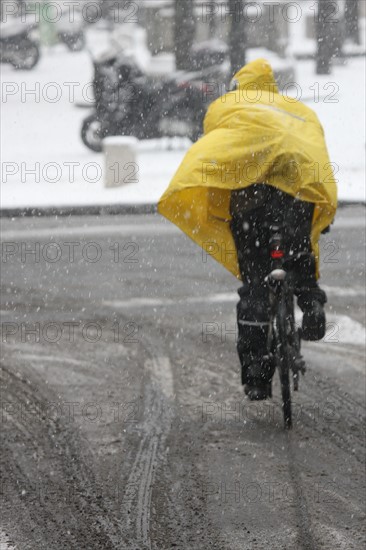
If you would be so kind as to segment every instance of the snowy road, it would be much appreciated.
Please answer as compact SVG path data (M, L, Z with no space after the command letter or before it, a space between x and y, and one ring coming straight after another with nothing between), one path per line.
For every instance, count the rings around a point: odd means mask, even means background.
M309 369L295 398L295 426L291 434L283 432L277 379L272 402L250 404L243 397L239 383L239 367L235 349L235 279L174 228L157 216L117 217L28 218L3 221L2 297L2 500L1 547L32 550L67 549L120 549L124 550L207 549L228 550L273 548L284 549L364 549L364 452L365 224L365 208L341 209L333 231L322 239L321 281L328 293L328 330L324 341L303 346Z

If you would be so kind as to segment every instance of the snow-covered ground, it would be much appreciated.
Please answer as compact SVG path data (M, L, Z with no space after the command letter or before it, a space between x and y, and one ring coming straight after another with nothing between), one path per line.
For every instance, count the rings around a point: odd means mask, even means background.
M88 52L70 53L62 45L49 50L44 50L40 64L31 72L17 72L7 65L2 65L2 133L1 137L2 171L2 209L42 207L155 203L167 186L190 144L188 140L162 140L139 143L135 176L136 183L130 183L114 189L103 187L104 157L87 149L81 141L80 132L82 121L91 111L77 107L77 103L91 101L92 68ZM324 127L331 158L335 166L339 183L339 198L344 201L365 201L365 104L364 100L365 80L365 58L348 59L343 65L336 65L331 76L319 76L314 74L314 61L296 62L297 85L287 91L309 105L317 112Z

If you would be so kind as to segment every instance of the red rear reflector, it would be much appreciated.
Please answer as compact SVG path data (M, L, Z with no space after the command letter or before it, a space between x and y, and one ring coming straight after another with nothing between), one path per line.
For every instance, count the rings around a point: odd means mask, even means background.
M271 251L271 257L274 259L279 259L284 257L284 252L280 250L275 250Z

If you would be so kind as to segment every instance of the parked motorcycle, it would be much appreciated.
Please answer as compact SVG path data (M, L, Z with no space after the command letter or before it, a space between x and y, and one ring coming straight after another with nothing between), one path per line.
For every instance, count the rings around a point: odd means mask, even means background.
M230 66L228 46L220 40L215 39L195 44L190 53L192 71L173 71L166 76L153 77L139 67L135 60L137 56L124 31L122 38L117 36L112 48L103 53L104 57L94 62L94 81L95 111L84 120L81 131L82 140L87 147L99 153L102 149L102 141L106 136L131 135L141 139L182 136L188 137L195 142L202 133L203 120L210 103L228 91L232 76ZM294 82L294 73L292 65L277 58L273 71L281 90L288 82ZM259 52L252 55L259 56Z
M106 136L125 135L131 135L141 139L147 139L163 137L188 136L192 141L196 141L201 133L203 119L206 106L202 100L201 82L192 78L197 73L185 73L179 72L164 78L150 76L141 71L135 61L122 53L101 62L94 62L94 80L95 112L84 120L81 131L81 136L85 145L94 151L98 152L102 151L102 141Z
M16 70L30 70L38 63L40 56L39 42L35 35L36 25L23 23L20 19L15 18L1 24L0 49L0 63L10 63Z

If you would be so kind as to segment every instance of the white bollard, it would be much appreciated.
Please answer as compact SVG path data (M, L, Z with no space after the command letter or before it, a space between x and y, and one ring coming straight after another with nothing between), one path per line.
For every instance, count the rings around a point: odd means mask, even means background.
M138 183L139 179L139 171L137 163L137 149L138 139L130 136L114 136L103 139L103 147L105 155L105 170L104 185L108 188L117 187L131 183Z

